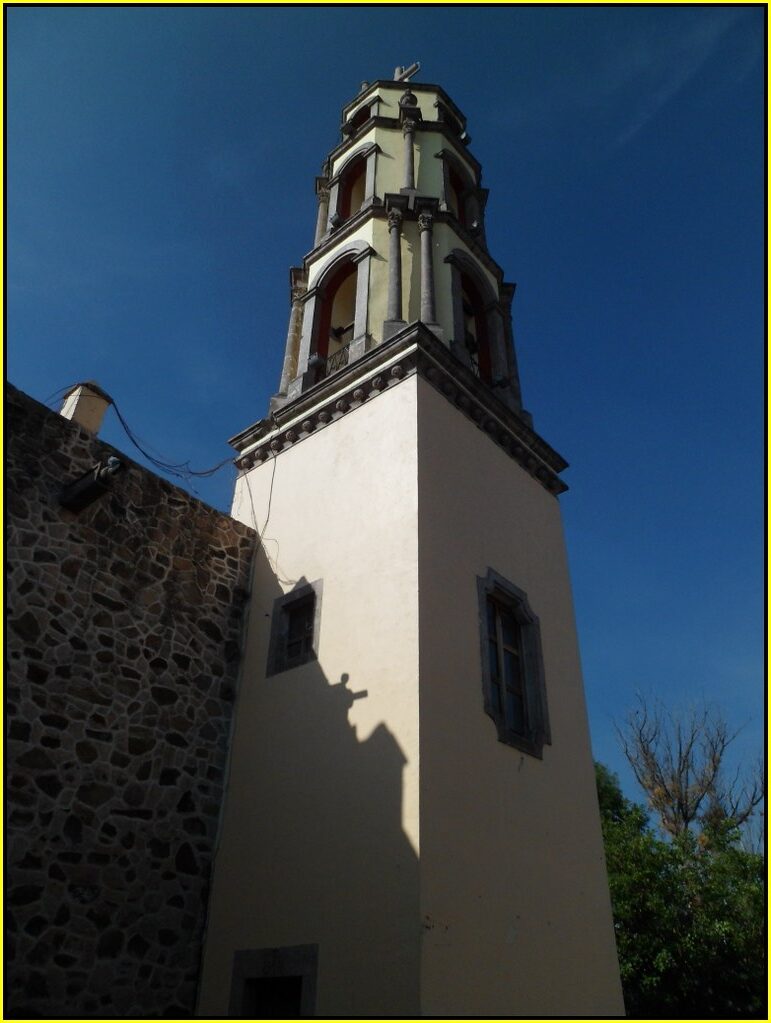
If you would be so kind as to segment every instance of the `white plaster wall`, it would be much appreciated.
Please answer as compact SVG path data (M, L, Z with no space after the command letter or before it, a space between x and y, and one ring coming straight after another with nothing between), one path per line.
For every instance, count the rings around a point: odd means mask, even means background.
M233 951L320 943L318 1016L413 1015L418 1011L419 944L418 617L416 379L404 381L239 479L232 514L262 532L266 557L258 559L236 715L229 785L214 873L199 1014L227 1015ZM300 579L323 581L318 661L265 679L265 669L273 600ZM348 694L364 691L366 696L351 702Z
M387 221L383 219L373 218L373 247L376 253L372 258L370 265L369 318L369 331L373 339L373 346L379 344L382 340L382 329L383 323L387 316L388 296L388 262L389 242ZM401 271L404 276L404 263ZM404 248L402 257L404 261Z
M389 88L382 88L378 94L378 106L377 115L383 117L398 117L399 113L398 101L403 92Z
M403 290L403 305L407 322L411 323L420 319L420 284L421 262L420 235L416 220L404 220L402 227L402 268Z
M420 1011L425 1015L604 1016L623 1012L568 571L558 502L422 379L418 383L420 596L421 834L421 913L424 920ZM541 761L497 741L495 725L483 711L477 581L490 567L524 591L540 620L552 742Z
M403 184L404 169L403 154L404 141L401 130L384 128L376 128L374 139L380 148L377 156L375 192L381 198L387 193L398 193ZM386 116L397 116L390 112Z
M443 177L442 161L435 156L443 147L444 136L434 131L421 131L419 125L415 137L414 151L415 155L415 182L417 190L424 195L428 195L438 198L441 193Z

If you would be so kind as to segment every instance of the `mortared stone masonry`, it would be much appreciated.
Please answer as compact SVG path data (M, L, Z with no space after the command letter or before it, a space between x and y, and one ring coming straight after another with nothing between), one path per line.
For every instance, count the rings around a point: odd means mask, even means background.
M6 398L7 446L7 932L6 1013L14 1016L135 1017L191 1016L194 1011L210 869L219 817L240 652L241 626L257 534L134 463L84 429L9 386ZM64 488L113 455L123 466L81 511L67 510L59 501Z

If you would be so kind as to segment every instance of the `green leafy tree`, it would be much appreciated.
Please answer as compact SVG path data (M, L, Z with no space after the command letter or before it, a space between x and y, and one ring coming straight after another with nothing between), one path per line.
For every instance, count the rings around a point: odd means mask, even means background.
M621 976L628 1016L640 1018L765 1018L764 863L762 857L738 847L738 829L723 819L711 826L707 842L687 828L672 838L662 839L650 825L647 809L626 799L614 774L598 763L596 774Z

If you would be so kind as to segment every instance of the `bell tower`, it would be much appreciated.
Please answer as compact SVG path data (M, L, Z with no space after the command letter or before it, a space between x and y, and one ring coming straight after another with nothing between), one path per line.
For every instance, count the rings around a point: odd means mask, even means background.
M481 187L481 167L469 151L465 118L440 87L419 85L396 79L391 82L362 83L360 94L342 110L341 142L326 159L316 183L318 210L313 248L301 266L290 270L292 305L283 370L278 392L271 402L272 412L287 405L330 376L419 321L526 423L531 419L522 409L516 361L511 336L510 306L514 291L487 250L483 219L488 190Z
M470 151L465 117L441 87L412 81L417 65L369 84L342 111L341 140L324 161L315 184L319 207L312 249L290 273L291 308L281 378L267 415L232 439L239 470L232 515L258 530L262 543L253 580L219 844L215 860L198 1012L214 1016L613 1016L623 1010L559 500L566 461L537 433L522 401L511 327L512 286L487 249L481 167Z

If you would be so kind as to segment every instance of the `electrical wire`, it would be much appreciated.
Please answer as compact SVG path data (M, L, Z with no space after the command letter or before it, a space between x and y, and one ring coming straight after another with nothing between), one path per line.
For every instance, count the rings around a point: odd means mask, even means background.
M133 431L126 421L114 399L111 402L119 422L131 443L150 463L163 473L185 480L210 477L226 465L232 464L232 458L228 458L209 469L197 471L190 468L188 461L172 463L154 455L148 450L149 445ZM257 524L257 517L248 473L245 478L251 509L251 515L254 527L258 534L258 546L263 544L270 517L276 469L276 452L271 455L273 462L265 521L260 531ZM59 400L64 394L78 385L69 385L53 392L44 402L49 408L54 399ZM273 567L278 573L278 564ZM281 582L290 582L279 577Z
M261 545L269 522L271 508L276 466L276 453L274 452L272 457L273 463L266 516L262 530L259 530L258 545ZM256 514L251 486L249 478L249 474L246 474L245 479L251 507L252 519L255 530L258 530Z
M262 546L268 559L279 582L290 587L295 585L297 580L284 579L279 570L278 557L279 546L277 540L265 537L266 530L269 522L275 476L277 454L273 453L273 464L268 499L268 505L265 521L261 530L258 529L257 518L251 486L249 472L244 477L249 498L253 526L258 535L257 545ZM275 543L277 548L276 558L272 558L267 550L266 543Z
M60 411L54 405L54 400L58 404L60 404L62 399L65 394L73 390L78 385L76 384L60 388L51 393L42 403L53 411Z
M206 470L191 470L189 461L173 463L154 456L143 446L144 442L132 431L114 400L112 404L117 417L129 440L151 464L167 474L183 479L210 477L226 465L232 464L232 458L228 457L216 465Z
M111 402L119 422L132 445L157 469L167 475L188 481L194 478L208 478L227 465L232 465L233 460L230 456L209 469L201 470L191 470L189 461L174 463L160 456L153 455L149 449L149 445L133 431L126 421L114 399ZM79 385L73 384L58 389L46 398L43 404L55 411L54 402L60 404L62 396Z

